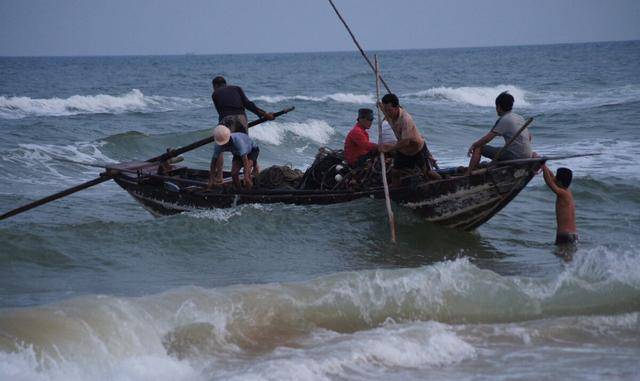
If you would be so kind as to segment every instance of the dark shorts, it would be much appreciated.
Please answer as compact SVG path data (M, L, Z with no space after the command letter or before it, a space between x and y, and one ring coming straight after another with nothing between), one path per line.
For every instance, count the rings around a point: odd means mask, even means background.
M222 124L229 128L232 133L237 132L248 133L248 124L246 115L238 114L240 115L228 115L221 119L220 124Z
M482 156L486 157L493 160L498 152L502 147L495 147L487 145L486 145L482 147L482 151L481 152ZM500 155L499 160L513 160L518 158L508 151L503 151Z
M558 234L557 232L555 244L558 245L572 245L577 243L578 241L578 234L576 233L559 232Z
M248 159L252 160L255 165L256 162L260 152L259 147L257 147L252 149L252 150L248 155ZM243 164L242 161L242 157L240 156L236 156L234 155L232 161L238 163L241 165Z
M414 155L405 155L400 152L395 152L394 165L394 169L411 169L416 167L421 168L426 165L427 170L431 172L432 168L430 162L428 159L429 155L429 152L425 144L423 144L422 148L419 152Z

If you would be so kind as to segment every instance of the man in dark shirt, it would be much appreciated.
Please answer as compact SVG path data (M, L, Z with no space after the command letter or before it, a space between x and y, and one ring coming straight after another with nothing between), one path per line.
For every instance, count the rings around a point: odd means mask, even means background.
M214 105L218 113L219 117L218 123L227 126L232 132L239 132L248 133L248 123L245 109L249 110L260 117L264 117L268 120L274 120L274 115L259 108L247 98L241 87L237 86L227 85L225 79L220 76L216 76L212 81L213 88L212 99Z

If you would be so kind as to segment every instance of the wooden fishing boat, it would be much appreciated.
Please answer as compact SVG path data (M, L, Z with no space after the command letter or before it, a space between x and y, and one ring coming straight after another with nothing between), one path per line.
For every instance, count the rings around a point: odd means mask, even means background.
M439 170L443 180L425 181L420 176L404 182L402 186L389 188L391 199L398 204L416 211L428 221L444 226L464 230L472 230L484 223L506 206L530 182L547 158L536 158L498 162L477 170L470 176L459 174L456 168ZM276 203L306 205L315 204L319 205L343 203L363 198L385 198L382 186L355 191L335 189L263 189L237 190L230 186L209 190L204 187L209 177L209 171L186 168L176 168L164 173L158 165L150 165L141 169L129 170L125 167L114 167L113 171L118 173L112 178L147 210L156 216L176 214L188 211L233 207L244 204L272 204Z

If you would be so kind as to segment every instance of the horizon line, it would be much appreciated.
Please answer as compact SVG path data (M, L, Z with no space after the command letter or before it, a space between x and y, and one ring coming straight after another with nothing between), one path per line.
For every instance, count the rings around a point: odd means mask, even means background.
M0 58L61 58L65 57L70 58L97 57L142 57L165 56L214 56L237 55L275 55L298 54L346 53L353 52L358 52L357 48L345 50L328 50L306 51L293 51L285 52L281 51L267 52L246 52L224 53L209 53L195 52L173 53L147 53L115 54L80 54L58 55L6 55L0 54ZM483 45L471 46L444 47L387 49L375 49L367 50L371 52L417 51L426 50L445 50L468 49L495 48L529 47L538 46L571 45L606 43L620 43L640 41L640 39L630 39L626 40L607 40L568 42L540 43L522 44Z

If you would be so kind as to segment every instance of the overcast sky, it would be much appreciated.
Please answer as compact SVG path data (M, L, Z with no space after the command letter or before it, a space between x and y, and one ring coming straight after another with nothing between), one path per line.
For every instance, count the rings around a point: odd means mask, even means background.
M51 0L0 0L0 55L71 55L200 54L287 52L354 50L354 46L326 0ZM537 44L640 39L640 0L343 0L334 0L364 47L371 50Z

